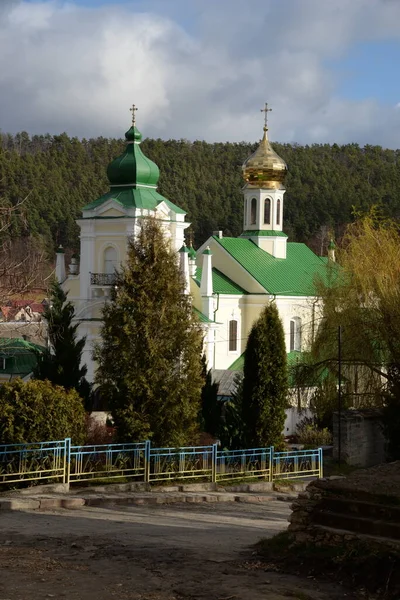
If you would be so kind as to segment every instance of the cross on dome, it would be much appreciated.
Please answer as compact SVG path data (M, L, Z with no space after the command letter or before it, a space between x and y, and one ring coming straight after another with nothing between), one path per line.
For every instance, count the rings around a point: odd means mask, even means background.
M138 109L134 103L130 109L129 109L132 113L132 125L135 126L136 122L136 118L135 113Z
M267 124L268 116L268 112L272 111L272 108L268 108L268 103L265 103L265 107L259 111L264 112L264 131L267 131L268 129L268 122Z

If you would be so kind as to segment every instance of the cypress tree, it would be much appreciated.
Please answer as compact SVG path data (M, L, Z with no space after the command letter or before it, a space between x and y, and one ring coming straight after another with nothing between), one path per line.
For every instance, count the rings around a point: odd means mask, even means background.
M139 441L150 437L154 444L161 446L178 446L196 442L201 392L203 383L201 358L202 354L202 333L193 313L190 298L183 293L184 282L177 263L177 255L169 246L157 221L150 218L143 221L137 237L129 241L126 263L116 275L116 285L112 292L111 299L103 311L102 341L95 350L95 358L98 362L97 383L109 402L119 439L125 441Z
M212 381L212 374L211 370L207 370L206 358L203 354L202 363L202 372L204 383L201 393L201 412L200 419L202 430L213 436L217 436L219 431L221 416L221 403L218 399L218 394L219 384Z
M287 377L287 361L283 327L275 303L269 303L253 326L249 336L245 352L244 361L243 393L242 402L242 416L245 442L248 447L265 447L276 444L281 440L285 419L285 409L287 405L288 382Z
M43 315L47 323L48 330L49 346L43 353L38 353L38 362L33 374L34 379L47 380L56 385L60 385L66 389L75 389L87 403L90 392L90 386L85 378L87 371L86 365L81 366L82 354L85 345L86 337L77 339L78 323L73 324L74 312L73 304L67 298L67 294L62 288L58 281L53 281L51 288L50 302Z

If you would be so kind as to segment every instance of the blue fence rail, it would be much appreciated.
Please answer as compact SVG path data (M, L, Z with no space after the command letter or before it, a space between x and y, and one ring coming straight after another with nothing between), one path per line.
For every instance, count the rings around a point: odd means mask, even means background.
M274 452L272 448L272 468L274 479L302 478L307 477L316 477L321 478L323 475L323 461L322 448L314 450L304 450L280 452Z
M274 447L238 450L220 450L217 445L175 448L152 448L150 442L83 446L72 446L70 438L66 440L27 444L0 445L0 484L12 484L27 481L38 482L46 480L68 483L114 478L130 478L146 482L199 478L215 482L247 478L257 478L265 480L312 477L323 477L323 462L322 449L275 452Z
M216 461L215 476L215 481L221 481L249 477L261 477L270 481L272 476L272 447L268 448L264 448L237 450L216 450L215 463Z
M95 479L100 479L105 477L110 478L131 477L144 479L146 472L147 458L149 442L137 443L79 446L70 446L68 477L69 482L78 481L87 481Z
M58 441L52 441L37 443L0 445L0 483L16 483L22 481L40 481L54 479L67 483L68 473L69 439Z
M213 462L214 446L196 446L194 447L183 447L175 449L169 448L150 448L149 453L147 481L157 481L187 478L212 478L213 474Z

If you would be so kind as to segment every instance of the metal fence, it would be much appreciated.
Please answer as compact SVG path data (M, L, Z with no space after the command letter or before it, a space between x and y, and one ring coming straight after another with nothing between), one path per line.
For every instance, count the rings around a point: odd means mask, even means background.
M70 482L77 481L86 481L95 479L128 477L145 478L149 442L137 443L79 446L71 446L70 449L68 465L68 479Z
M318 449L281 452L276 452L272 451L272 464L273 478L278 479L301 478L314 477L323 478L323 461L322 448Z
M106 479L132 478L146 482L186 479L201 479L215 482L249 478L257 478L269 481L276 479L323 477L323 462L322 449L275 452L274 447L238 450L219 450L217 445L174 448L152 448L150 442L83 446L71 446L70 438L60 441L0 446L0 484L47 480L69 483Z
M187 478L213 478L214 450L214 446L196 446L194 447L184 447L175 449L169 448L150 448L149 453L148 476L146 481L154 481L169 480Z
M215 464L216 462L215 473L215 481L219 481L250 477L261 477L271 481L272 472L271 468L272 448L257 448L259 449L228 450L216 451Z
M58 441L52 441L37 443L0 445L0 483L17 483L23 481L39 481L53 479L60 480L65 483L67 482L69 445L69 439Z

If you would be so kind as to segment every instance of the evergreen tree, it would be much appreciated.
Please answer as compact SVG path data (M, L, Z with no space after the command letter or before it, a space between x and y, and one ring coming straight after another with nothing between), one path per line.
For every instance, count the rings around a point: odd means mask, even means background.
M285 420L285 410L287 406L288 381L287 376L287 361L283 327L276 306L273 302L267 305L253 326L249 336L245 352L244 361L243 393L242 402L242 416L245 442L248 447L264 447L280 443Z
M102 341L95 350L95 357L98 362L97 380L102 392L109 400L119 439L125 441L137 441L151 438L154 444L162 446L177 446L193 443L198 432L198 418L203 381L201 360L202 352L202 333L193 313L190 298L183 293L183 279L178 267L176 253L170 248L157 221L151 218L143 220L137 238L129 241L126 265L116 275L116 284L111 296L111 300L105 307L103 313Z
M207 370L206 360L203 354L202 366L203 364L203 373L204 383L201 394L201 427L203 431L208 433L213 436L217 436L220 424L221 414L221 403L218 399L218 383L212 381L212 375L211 370Z
M235 381L236 386L231 399L224 403L221 415L221 420L218 432L218 437L220 441L222 448L233 449L239 449L246 448L242 415L243 395L243 374L236 374Z
M54 281L51 287L51 293L50 302L43 315L47 323L50 346L42 353L38 353L38 362L33 374L34 379L47 380L56 385L60 385L66 389L75 389L87 403L90 392L90 386L85 378L87 371L86 365L81 366L82 354L85 345L86 337L77 339L78 323L72 324L74 316L74 306L67 300L67 296L58 281Z

